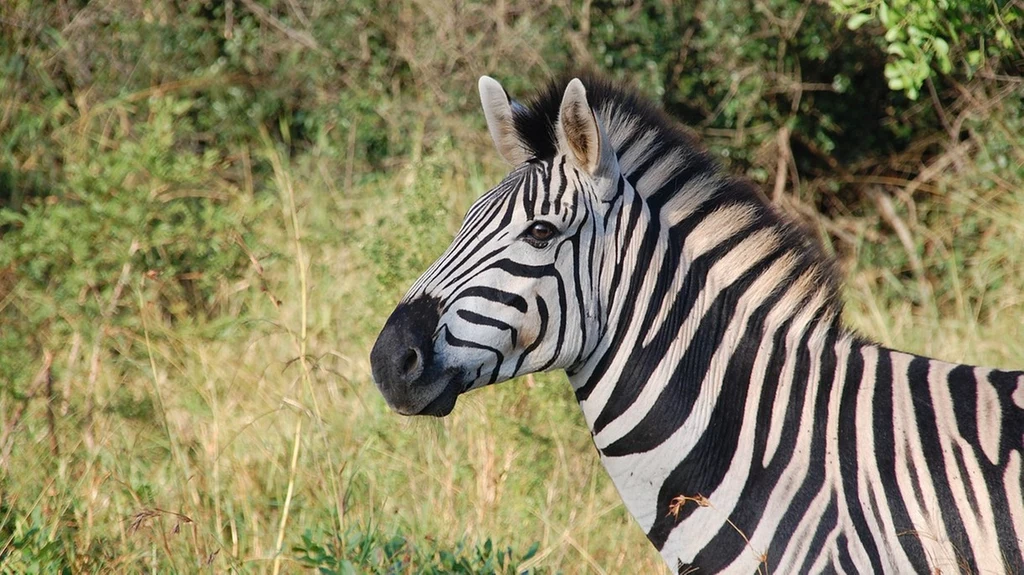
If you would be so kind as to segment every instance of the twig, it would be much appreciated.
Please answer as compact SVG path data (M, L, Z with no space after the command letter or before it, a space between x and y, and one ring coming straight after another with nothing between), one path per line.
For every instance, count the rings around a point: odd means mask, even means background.
M699 506L713 509L718 511L708 498L700 494L695 496L679 495L672 499L669 504L669 515L676 519L684 506L689 502L694 502ZM755 557L759 562L757 572L762 574L762 566L764 569L763 573L768 573L768 561L767 552L759 552L755 550L748 536L730 519L726 516L725 521L729 525L742 537L745 542L747 547L753 552Z
M229 40L233 38L234 17L233 12L234 3L233 0L226 0L224 7L225 19L224 38Z
M930 77L927 77L925 81L937 115L941 123L953 141L957 141L958 133L953 132L944 109L939 98L933 82Z
M949 136L951 142L957 142L959 139L959 131L961 126L958 123L956 132L950 122L939 98L932 79L929 76L925 81L937 115L943 127ZM963 172L964 164L959 157L954 157L957 173Z
M307 32L295 30L286 25L261 6L257 4L252 0L240 0L243 5L258 18L282 33L288 38L313 51L322 52L322 49L314 38Z
M838 223L827 217L817 210L801 201L793 196L783 196L782 201L779 203L787 210L795 211L807 221L808 225L815 224L819 225L827 232L849 245L856 245L857 239L855 235L843 227Z
M351 197L352 193L355 159L355 155L357 139L357 135L358 119L354 118L350 126L348 137L344 181L344 185L345 197Z
M916 177L905 186L904 192L910 196L928 182L933 180L949 167L950 164L960 164L962 157L975 145L970 141L964 141L954 147L941 155L937 159L920 171Z
M95 446L95 442L92 432L92 420L95 407L97 382L99 375L102 346L112 316L117 309L123 291L129 280L132 267L131 259L139 248L139 241L133 238L129 248L128 259L123 265L121 273L107 304L101 313L101 321L93 345L88 378L87 395L83 425L83 439L90 452Z
M54 404L58 399L54 392L54 384L51 367L53 359L53 355L48 349L44 353L44 364L46 367L46 374L45 378L47 399L46 404L46 413L48 426L50 447L52 456L56 459L59 458L60 452L56 431L56 420Z
M792 151L789 143L790 135L790 130L788 125L783 125L779 130L776 137L776 141L778 150L778 155L774 187L772 197L772 202L778 204L785 189L786 177L788 171L789 165L792 160Z
M872 185L885 185L899 187L910 186L916 180L909 180L905 178L886 176L860 175L845 175L838 178L839 182ZM922 181L916 185L915 191L919 189L928 193L935 194L939 193L939 189Z
M920 295L922 299L921 303L925 304L930 301L931 289L926 280L923 264L918 254L910 230L898 215L888 195L881 191L876 186L864 188L868 196L875 202L882 217L893 229L896 233L907 254L909 262L919 286Z
M833 84L805 82L797 82L793 81L786 85L781 84L773 87L765 91L765 95L773 95L793 93L812 92L835 92L836 90Z
M75 330L71 338L71 342L67 356L67 361L65 368L67 374L76 373L82 342L81 330ZM60 412L62 416L66 416L70 407L70 400L73 377L67 376L64 380L61 391L61 407Z
M993 2L995 9L993 12L997 20L1004 30L1009 33L1007 35L1016 48L1019 54L1024 58L1024 48L1019 40L1017 35L1011 32L1010 29L1002 17L1000 8ZM1017 4L1019 9L1019 2L1012 2L1011 4Z
M289 6L295 14L304 27L308 28L312 27L310 21L302 10L300 6L296 4L295 0L286 0Z
M294 489L295 478L301 438L302 417L300 414L297 418L297 422L294 436L293 449L289 473L289 479L286 496L275 547L275 555L273 567L273 575L278 575L280 568L285 530Z

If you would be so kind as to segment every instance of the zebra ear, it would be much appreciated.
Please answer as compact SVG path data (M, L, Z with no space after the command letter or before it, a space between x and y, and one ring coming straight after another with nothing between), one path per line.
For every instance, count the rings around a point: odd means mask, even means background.
M518 165L530 159L531 155L517 136L513 120L512 104L507 94L498 81L488 76L481 76L478 85L482 106L490 134L498 152L507 162L513 165Z
M592 175L596 175L610 165L611 146L604 135L597 118L588 102L584 86L578 78L574 78L568 85L561 104L557 132L559 145L565 153L575 160L579 167Z

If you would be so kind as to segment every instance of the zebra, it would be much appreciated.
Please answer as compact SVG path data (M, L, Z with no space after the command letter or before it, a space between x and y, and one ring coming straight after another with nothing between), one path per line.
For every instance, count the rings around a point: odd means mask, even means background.
M565 369L603 464L627 508L672 571L747 573L993 573L1024 572L1024 372L958 365L885 348L843 326L837 269L812 235L774 207L750 181L727 176L692 136L634 91L595 76L553 82L523 103L511 99L497 81L484 75L478 87L488 130L499 155L514 167L504 180L474 202L452 244L415 282L387 320L370 354L373 379L391 409L403 415L448 415L464 392L533 372Z

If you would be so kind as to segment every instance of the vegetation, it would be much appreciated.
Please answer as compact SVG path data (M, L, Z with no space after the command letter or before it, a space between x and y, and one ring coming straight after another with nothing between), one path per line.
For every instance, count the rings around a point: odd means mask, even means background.
M368 350L388 312L409 284L446 245L472 201L505 173L487 137L474 91L479 74L495 74L515 96L572 67L583 66L632 83L694 129L732 172L752 178L779 204L805 221L845 265L849 323L886 344L955 361L1024 367L1024 91L1021 4L1004 2L733 0L726 2L526 1L452 3L430 0L57 1L8 0L0 9L0 572L198 571L366 573L657 572L662 562L627 515L603 472L563 375L540 375L468 395L445 421L405 420L389 412L369 379Z

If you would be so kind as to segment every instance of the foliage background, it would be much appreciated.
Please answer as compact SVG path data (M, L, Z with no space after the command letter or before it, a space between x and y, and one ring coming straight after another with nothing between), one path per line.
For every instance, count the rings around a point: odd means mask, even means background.
M845 266L849 323L887 345L953 360L1024 367L1024 94L1021 2L730 0L723 2L349 0L229 0L225 2L158 0L9 0L0 5L0 567L3 572L294 571L407 573L548 571L612 573L663 569L607 482L563 375L541 375L469 395L445 421L404 420L388 412L370 380L367 351L391 307L414 278L445 247L470 203L505 173L488 141L474 91L479 74L494 74L516 96L569 68L592 68L635 85L695 131L731 171L761 183L766 194L813 229Z

